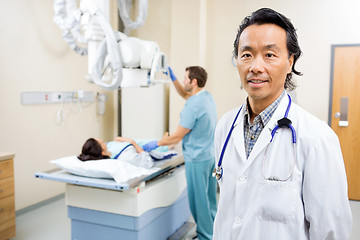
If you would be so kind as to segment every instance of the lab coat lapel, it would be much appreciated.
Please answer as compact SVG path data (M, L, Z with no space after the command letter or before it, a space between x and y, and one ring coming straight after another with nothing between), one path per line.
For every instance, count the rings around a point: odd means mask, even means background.
M245 168L249 167L251 164L258 156L267 146L270 142L271 138L271 132L275 127L277 125L277 121L284 117L285 112L289 101L287 95L285 95L279 104L273 115L266 126L264 128L261 133L252 150L247 161L246 162L246 166Z
M235 127L233 131L232 136L236 150L238 153L243 164L244 163L245 165L246 159L246 155L244 141L244 109L242 109L235 124Z

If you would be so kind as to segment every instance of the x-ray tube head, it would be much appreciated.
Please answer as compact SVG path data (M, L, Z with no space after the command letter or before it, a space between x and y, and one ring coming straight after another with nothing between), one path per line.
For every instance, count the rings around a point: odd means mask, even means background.
M130 37L120 41L119 45L122 63L123 63L123 67L134 68L140 67L141 50L141 46L139 41L135 38L130 38Z

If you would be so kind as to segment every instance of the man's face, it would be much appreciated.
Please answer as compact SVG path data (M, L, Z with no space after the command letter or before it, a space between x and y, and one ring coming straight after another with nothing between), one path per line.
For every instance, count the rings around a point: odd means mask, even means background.
M184 80L183 82L185 91L190 92L192 92L190 91L194 88L193 87L191 83L191 81L189 77L189 70L185 72Z
M258 103L262 105L268 106L280 96L284 88L284 84L286 79L286 75L291 72L293 61L293 55L289 59L286 43L286 33L284 29L274 24L265 24L261 25L252 25L245 28L241 35L239 40L237 66L242 85L247 92L249 96L250 103Z

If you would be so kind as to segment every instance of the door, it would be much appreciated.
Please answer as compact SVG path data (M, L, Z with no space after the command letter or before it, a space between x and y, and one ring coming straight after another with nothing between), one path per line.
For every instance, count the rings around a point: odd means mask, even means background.
M356 200L360 200L360 45L332 45L332 52L331 86L330 99L330 112L329 119L331 127L339 137L345 165L348 182L348 191L349 199Z

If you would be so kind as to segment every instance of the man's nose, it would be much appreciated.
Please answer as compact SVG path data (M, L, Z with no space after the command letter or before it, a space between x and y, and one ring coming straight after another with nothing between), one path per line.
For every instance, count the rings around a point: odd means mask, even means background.
M249 71L252 72L256 73L261 72L265 71L264 70L264 62L262 58L261 57L258 57L254 58L251 64Z

